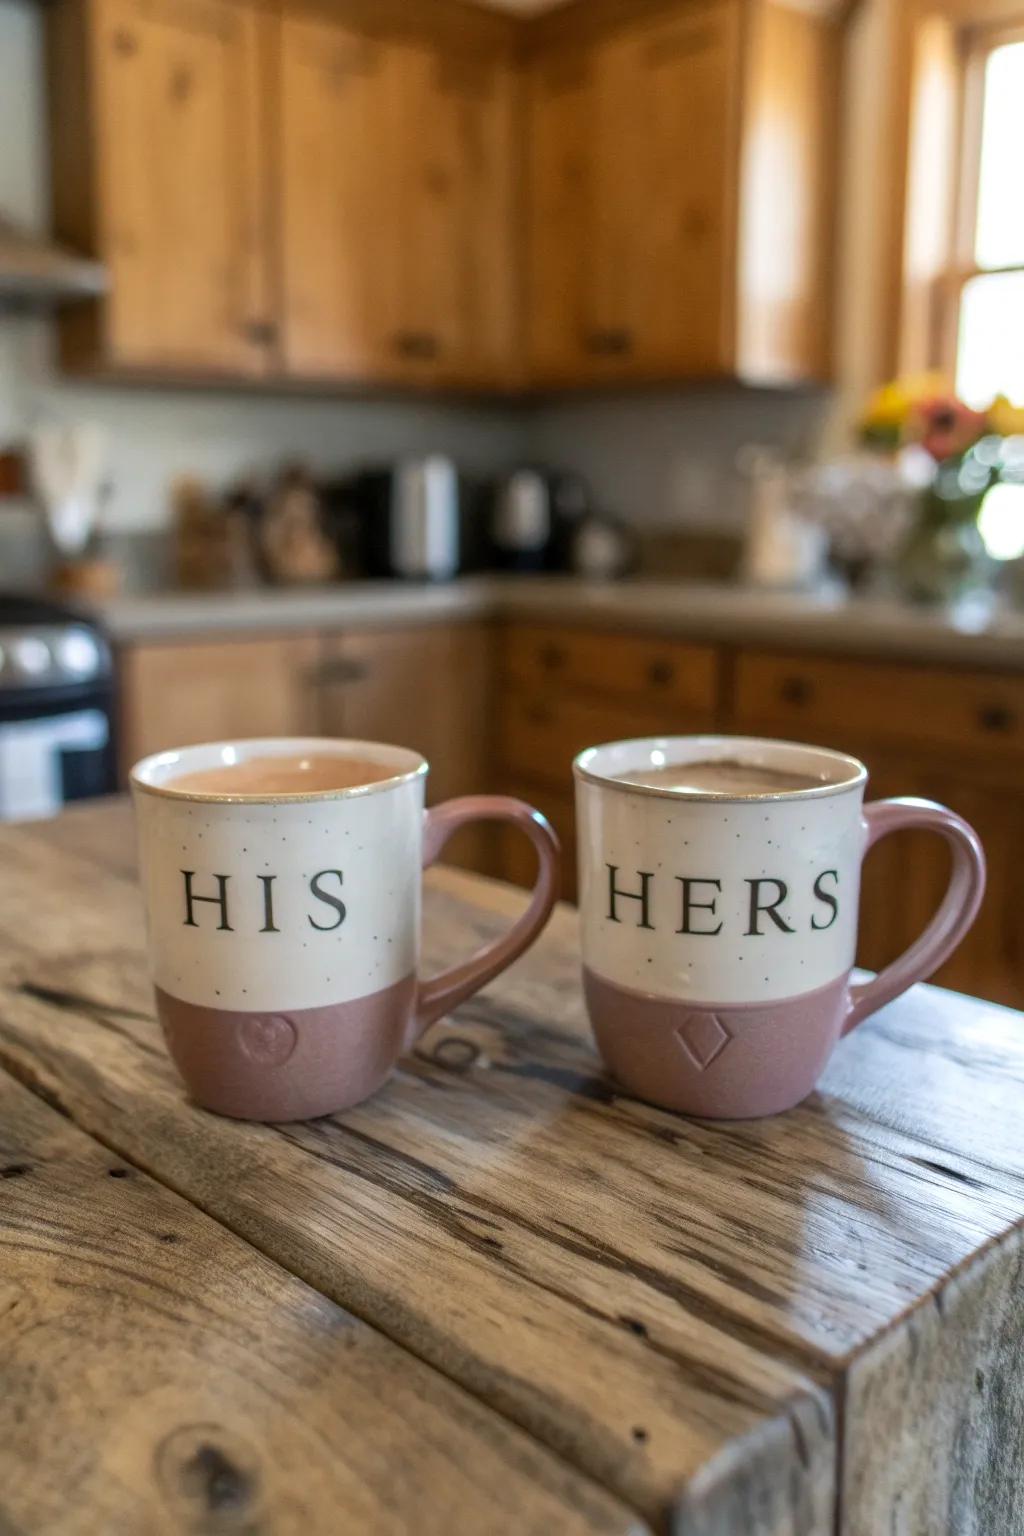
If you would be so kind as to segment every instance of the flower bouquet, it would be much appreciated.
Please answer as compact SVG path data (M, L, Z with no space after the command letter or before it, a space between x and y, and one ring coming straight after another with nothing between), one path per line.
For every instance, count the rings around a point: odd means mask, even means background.
M860 421L860 437L865 446L898 460L903 477L916 486L915 513L896 557L895 570L902 589L913 601L951 602L991 584L994 562L980 523L986 498L996 485L1017 479L1020 461L1019 442L1024 436L1024 411L1000 396L985 410L973 410L951 392L940 377L929 375L888 383L873 394Z

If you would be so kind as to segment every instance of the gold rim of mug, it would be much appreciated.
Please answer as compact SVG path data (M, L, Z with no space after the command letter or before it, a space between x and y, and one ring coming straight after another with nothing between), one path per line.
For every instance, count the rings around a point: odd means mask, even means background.
M227 747L265 746L271 741L289 741L289 738L257 738L234 741L213 741L151 754L135 763L129 772L129 786L135 792L182 802L210 804L297 804L359 798L392 790L429 774L428 761L413 749L386 743L343 738L304 738L294 738L294 744L306 747L335 747L343 740L346 747L387 752L399 751L416 761L415 766L378 781L335 789L271 793L226 793L176 790L172 781L165 785L156 785L145 780L141 775L164 760L182 754ZM343 758L354 753L331 754Z
M671 800L677 803L750 804L829 798L865 785L869 777L866 765L850 754L815 744L771 738L715 735L695 735L691 736L627 738L593 745L577 755L572 764L574 778L604 789ZM848 766L850 775L837 783L824 783L813 787L743 795L726 792L699 790L685 791L634 782L618 776L596 772L587 766L586 760L612 747L646 746L670 749L672 745L697 742L713 745L740 745L778 747L816 753Z

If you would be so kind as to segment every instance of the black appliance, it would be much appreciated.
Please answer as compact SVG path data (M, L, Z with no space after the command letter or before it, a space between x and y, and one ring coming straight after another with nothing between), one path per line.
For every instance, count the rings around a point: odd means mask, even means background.
M66 606L14 593L0 593L0 821L50 817L70 802L114 792L117 784L114 730L114 671L111 650L101 628L94 620Z
M578 476L524 466L505 477L496 487L490 526L493 565L502 570L527 572L564 571L571 568L573 544L577 528L590 507L587 486Z

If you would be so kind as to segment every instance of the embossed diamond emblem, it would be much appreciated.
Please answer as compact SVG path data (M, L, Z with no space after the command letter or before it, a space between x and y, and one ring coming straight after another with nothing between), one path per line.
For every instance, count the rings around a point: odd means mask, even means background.
M685 1018L675 1032L682 1048L699 1071L704 1071L718 1058L733 1038L718 1017L711 1013L692 1013Z

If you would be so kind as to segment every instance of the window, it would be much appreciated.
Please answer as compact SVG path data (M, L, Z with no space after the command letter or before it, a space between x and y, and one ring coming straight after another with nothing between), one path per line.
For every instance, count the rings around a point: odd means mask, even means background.
M1024 405L1024 183L1020 159L1024 142L1024 27L1015 31L987 34L968 47L963 92L960 183L958 202L958 260L950 276L945 350L955 364L957 392L968 404L983 408L998 393Z

